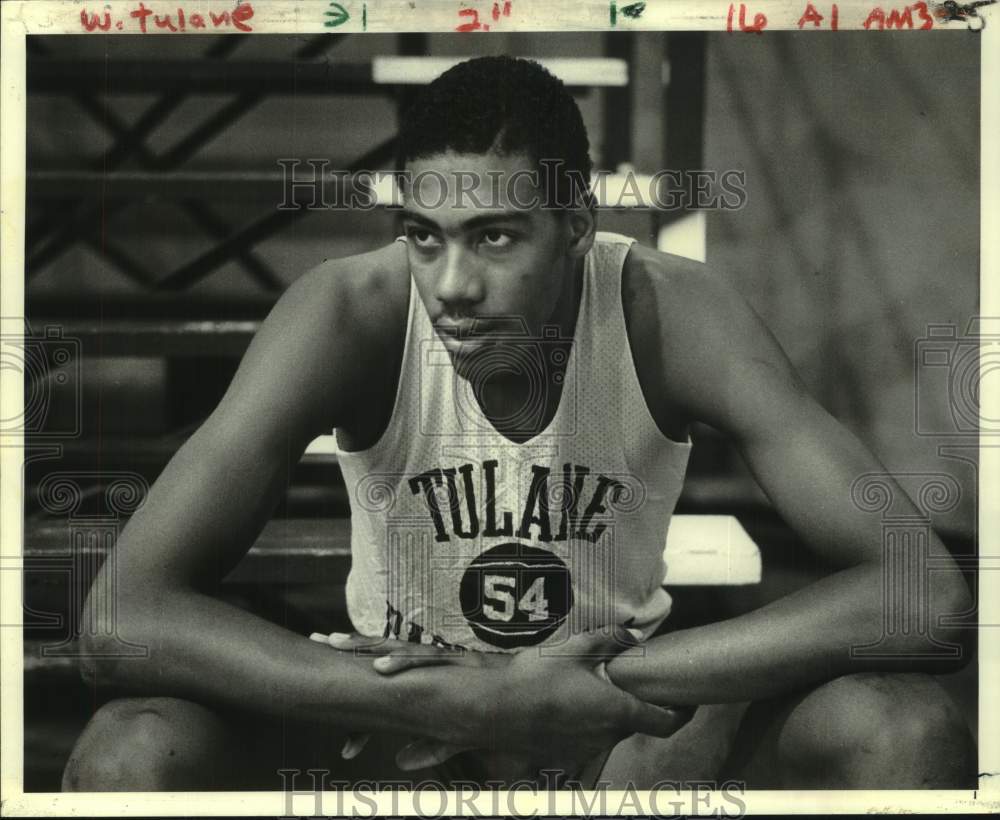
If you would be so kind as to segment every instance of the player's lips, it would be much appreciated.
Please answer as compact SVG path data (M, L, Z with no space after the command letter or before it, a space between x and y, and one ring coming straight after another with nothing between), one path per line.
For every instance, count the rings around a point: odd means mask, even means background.
M435 322L435 327L447 349L456 349L464 345L473 344L480 344L484 342L486 337L493 329L491 324L479 319L448 320L444 319Z

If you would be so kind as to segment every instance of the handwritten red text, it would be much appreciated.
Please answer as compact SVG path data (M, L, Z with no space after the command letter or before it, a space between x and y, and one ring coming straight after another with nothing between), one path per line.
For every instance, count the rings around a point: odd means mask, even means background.
M807 23L812 23L813 28L821 28L824 18L811 2L807 4L802 15L798 21L798 27L801 31ZM833 3L830 8L829 27L831 31L838 31L838 17L839 13L837 4Z
M456 32L490 31L490 24L479 22L479 11L473 8L463 8L458 11L459 16L463 18L468 18L466 22L462 23L455 28ZM499 22L502 17L509 17L511 13L511 8L512 4L509 0L505 0L503 3L497 2L493 3L491 14L494 23Z
M153 31L181 32L200 29L221 29L230 28L243 32L249 32L253 30L249 22L254 14L253 6L248 2L239 3L232 10L219 13L209 12L207 16L197 12L187 13L183 7L176 7L172 12L160 13L140 2L135 8L129 12L128 19L130 27L137 27L142 34ZM109 12L105 11L101 15L89 12L84 8L80 13L81 26L86 32L109 31L112 25L118 30L125 30L126 20L113 20Z
M893 29L914 29L914 13L920 30L928 30L933 28L933 19L928 10L927 6L923 1L910 5L906 6L900 11L891 8L887 14L881 7L874 7L862 25L866 29L876 28L878 30Z
M740 2L738 16L738 24L739 30L744 32L761 33L767 25L767 17L762 13L758 13L754 14L752 23L746 23L746 4ZM727 31L732 33L733 29L734 5L730 3L727 18Z

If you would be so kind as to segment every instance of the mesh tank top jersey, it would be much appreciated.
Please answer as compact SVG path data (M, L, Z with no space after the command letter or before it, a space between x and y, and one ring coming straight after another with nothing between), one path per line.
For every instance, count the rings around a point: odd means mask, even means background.
M380 441L365 451L341 453L340 462L352 506L352 565L347 584L348 611L354 627L363 634L392 636L411 641L457 645L482 651L517 651L529 646L558 644L567 634L622 623L650 634L670 612L671 600L661 585L665 572L663 552L668 524L682 486L691 444L671 441L659 431L644 402L627 339L621 294L622 268L633 239L600 231L585 261L581 301L558 407L547 429L520 445L499 434L481 411L468 380L458 377L411 281L408 325L398 390L391 420ZM529 366L537 357L566 355L544 338L526 356L516 343L483 358L507 366ZM539 371L538 397L546 387Z

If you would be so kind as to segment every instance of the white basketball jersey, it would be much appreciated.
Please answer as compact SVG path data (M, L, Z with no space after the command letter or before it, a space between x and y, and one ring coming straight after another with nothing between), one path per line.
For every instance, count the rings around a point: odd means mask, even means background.
M408 326L396 400L389 425L378 442L367 450L341 453L340 462L352 509L352 566L347 584L348 611L354 627L363 634L392 636L417 642L458 645L482 651L515 651L542 643L555 644L571 633L624 623L649 635L669 613L672 600L661 586L665 573L663 555L668 525L682 486L691 444L671 441L660 432L646 407L632 359L623 314L621 276L632 238L600 232L585 261L582 295L557 411L546 429L520 445L499 434L482 412L468 381L458 377L411 281ZM501 365L529 367L542 356L565 356L565 347L546 339L523 342L533 348L518 352L518 341L495 348ZM529 401L544 401L544 372L538 367L538 389Z

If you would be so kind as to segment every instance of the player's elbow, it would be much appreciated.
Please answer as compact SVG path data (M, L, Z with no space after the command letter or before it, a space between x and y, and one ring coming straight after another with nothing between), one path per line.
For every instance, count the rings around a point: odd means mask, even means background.
M928 594L925 599L929 612L917 613L920 621L926 624L926 628L908 630L907 642L913 655L919 658L919 672L943 674L956 672L968 665L974 651L974 631L963 624L973 608L973 601L967 585L959 572L949 572L931 573L928 579Z
M81 623L86 625L79 639L80 648L79 671L86 686L93 688L114 683L117 676L117 663L116 640L120 641L118 629L122 621L122 613L120 605L114 608L108 607L96 590L92 590L85 602L81 616Z
M884 577L885 570L879 563L870 565L871 595L867 596L869 606L864 607L864 625L851 654L855 659L870 658L872 671L903 671L944 674L958 671L970 662L974 649L974 631L966 625L974 604L968 588L959 571L925 572L921 578L915 568L912 574L900 575L890 579Z
M88 638L81 641L81 655L78 661L78 669L83 682L87 688L94 689L109 682L111 678L108 667L114 660L101 657L102 649L100 644L92 638Z
M84 607L83 620L88 626L79 641L80 654L78 667L83 683L90 688L94 688L112 683L115 676L114 672L115 660L111 644L111 636L106 631L110 626L105 619L95 615L88 607Z
M99 575L83 606L81 621L85 626L79 639L81 654L78 671L87 686L125 686L130 683L124 678L129 667L136 668L136 664L123 663L124 660L144 656L147 647L153 643L153 621L142 614L151 610L149 600L139 601L135 595L123 594L121 590L106 590Z

